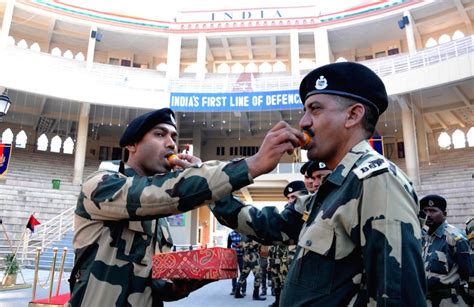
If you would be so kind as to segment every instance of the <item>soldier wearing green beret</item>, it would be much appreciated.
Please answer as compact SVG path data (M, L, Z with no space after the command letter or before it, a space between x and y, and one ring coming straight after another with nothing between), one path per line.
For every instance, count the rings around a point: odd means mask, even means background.
M299 123L300 128L312 131L314 136L310 142L302 148L308 151L308 159L325 163L332 173L324 178L317 193L299 198L294 204L289 205L280 213L274 208L266 207L261 210L241 203L236 198L226 197L211 205L211 209L220 222L266 244L297 244L297 251L288 273L281 296L280 305L285 307L310 306L426 306L426 282L421 251L421 231L418 219L419 208L417 195L410 180L397 166L371 148L367 140L374 132L378 117L387 109L388 97L382 80L367 67L357 63L346 62L325 65L314 70L304 77L300 85L300 96L304 106L304 113Z
M186 296L192 291L202 286L207 282L178 280L170 281L151 279L152 256L156 253L167 251L172 244L165 217L188 211L221 198L253 182L254 178L275 168L282 155L294 149L304 137L302 133L282 121L268 132L257 154L249 158L227 162L210 161L202 163L198 158L185 154L180 154L171 162L167 159L175 153L177 133L174 113L166 108L140 115L130 123L120 139L120 146L126 148L130 154L127 162L114 164L93 174L83 183L74 216L75 231L73 241L76 257L70 281L71 293L70 306L162 306L164 301L176 300ZM174 165L180 168L173 171Z

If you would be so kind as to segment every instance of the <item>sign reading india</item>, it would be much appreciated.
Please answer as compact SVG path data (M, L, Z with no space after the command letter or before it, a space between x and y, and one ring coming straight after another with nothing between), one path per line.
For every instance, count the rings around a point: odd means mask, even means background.
M287 90L283 91L261 92L243 92L221 93L171 93L170 98L170 108L176 111L187 112L214 112L231 111L256 111L273 110L300 109L303 107L297 90Z

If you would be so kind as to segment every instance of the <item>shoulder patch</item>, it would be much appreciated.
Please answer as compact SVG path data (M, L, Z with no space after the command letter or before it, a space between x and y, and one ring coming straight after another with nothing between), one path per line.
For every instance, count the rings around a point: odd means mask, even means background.
M388 169L390 165L388 161L384 159L376 157L370 159L368 159L355 169L353 171L359 179L363 179L366 178L373 173L384 169Z
M447 225L446 230L451 238L456 242L460 240L465 239L465 236L463 231L455 227L450 224Z
M119 172L120 168L120 161L118 160L111 160L109 161L105 161L101 162L100 167L99 165L98 171L106 171Z

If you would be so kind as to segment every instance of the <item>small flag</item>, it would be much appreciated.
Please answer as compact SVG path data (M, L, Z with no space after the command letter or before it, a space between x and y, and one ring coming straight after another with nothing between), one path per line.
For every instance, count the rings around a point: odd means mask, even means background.
M33 232L34 232L34 228L35 226L40 224L40 222L32 215L31 215L26 226L28 228Z
M7 172L10 159L12 150L11 144L0 144L0 176L5 175Z

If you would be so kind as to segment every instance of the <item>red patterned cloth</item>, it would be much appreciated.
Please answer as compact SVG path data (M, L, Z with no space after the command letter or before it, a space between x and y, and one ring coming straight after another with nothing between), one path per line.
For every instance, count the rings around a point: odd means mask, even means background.
M236 252L232 249L214 247L187 251L183 251L157 254L153 256L153 260L152 277L157 279L161 278L174 279L207 279L211 280L228 279L236 278L238 276L237 269L237 259Z

